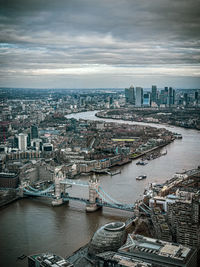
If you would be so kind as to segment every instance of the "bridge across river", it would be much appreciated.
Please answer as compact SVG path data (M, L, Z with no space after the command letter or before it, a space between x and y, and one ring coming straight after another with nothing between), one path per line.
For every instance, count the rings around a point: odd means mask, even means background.
M41 197L52 198L52 205L57 206L67 202L71 200L76 201L82 202L86 204L86 211L91 211L91 212L103 207L107 207L117 209L129 211L133 212L135 208L135 204L124 204L117 201L107 194L100 185L98 180L94 177L88 182L78 180L68 179L64 179L61 173L59 177L55 177L55 183L49 187L43 190L37 189L29 185L22 186L23 194L29 196ZM88 187L89 191L89 199L78 197L70 196L66 189L70 186L75 186L73 185L79 186Z

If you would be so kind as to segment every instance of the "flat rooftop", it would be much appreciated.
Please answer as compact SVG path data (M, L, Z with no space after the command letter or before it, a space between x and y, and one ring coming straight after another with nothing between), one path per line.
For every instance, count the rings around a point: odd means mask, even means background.
M55 267L72 267L73 265L66 260L60 256L55 255L51 253L41 253L43 254L38 254L29 256L28 258L34 260L36 262L38 262L42 265L40 266Z
M119 251L130 252L134 254L148 255L148 258L151 254L154 258L157 256L173 260L177 260L181 262L186 262L187 260L194 251L193 249L182 245L168 242L151 238L142 236L140 235L129 234L127 240L126 244L119 249Z

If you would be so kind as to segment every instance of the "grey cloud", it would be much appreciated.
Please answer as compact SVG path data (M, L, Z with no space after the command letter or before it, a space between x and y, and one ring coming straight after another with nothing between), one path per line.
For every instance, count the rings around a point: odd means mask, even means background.
M122 65L148 66L158 64L169 64L174 65L185 64L194 65L199 64L200 58L200 33L199 29L200 21L200 0L126 0L61 0L57 1L53 0L0 0L1 7L0 22L1 40L2 44L0 61L3 75L8 71L39 69L67 68L74 64L105 64L113 66ZM24 76L29 75L25 71Z
M194 0L187 1L183 0L167 0L163 1L157 0L104 0L100 1L96 0L71 0L65 1L61 0L57 1L51 0L31 0L27 1L17 0L7 0L2 2L4 2L2 12L7 19L7 23L13 25L19 25L23 30L40 31L46 29L53 32L55 31L64 34L67 32L73 34L79 34L91 32L95 32L101 34L111 33L116 38L124 38L132 40L157 38L164 39L174 39L178 38L185 39L199 36L198 28L200 20L199 8L200 0Z

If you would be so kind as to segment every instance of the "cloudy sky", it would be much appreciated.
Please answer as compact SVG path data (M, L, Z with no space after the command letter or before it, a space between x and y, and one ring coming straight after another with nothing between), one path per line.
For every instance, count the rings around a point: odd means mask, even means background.
M171 86L178 88L200 88L200 0L57 0L0 0L1 5L0 12L1 41L0 48L0 87L59 88L75 88L126 87L132 85L147 87L157 83L158 87Z

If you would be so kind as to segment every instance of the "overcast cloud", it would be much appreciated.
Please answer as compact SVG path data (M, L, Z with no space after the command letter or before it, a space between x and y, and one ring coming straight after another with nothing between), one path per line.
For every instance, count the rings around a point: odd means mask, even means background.
M0 53L1 66L0 73L0 86L21 87L79 88L94 87L126 87L131 84L146 87L156 84L160 87L167 85L186 88L200 87L200 69L199 65L200 59L200 0L73 0L0 0L1 5L0 24L1 38Z

